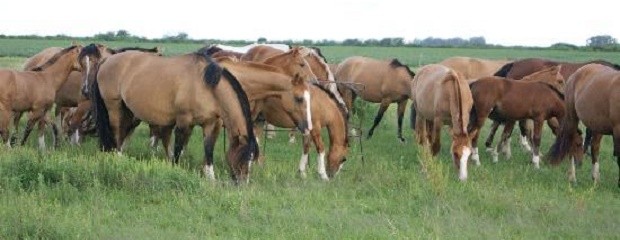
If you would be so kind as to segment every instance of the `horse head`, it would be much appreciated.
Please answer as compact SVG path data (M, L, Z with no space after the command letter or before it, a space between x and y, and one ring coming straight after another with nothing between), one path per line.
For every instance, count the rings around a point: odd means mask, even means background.
M88 96L89 91L89 87L93 82L97 73L98 64L105 58L115 53L115 51L101 44L93 44L83 47L79 56L78 57L78 61L82 69L82 80L83 78L82 84L81 91L84 96Z
M318 82L316 75L313 72L305 58L309 54L309 50L300 47L296 47L286 52L266 59L263 63L270 65L277 66L281 68L284 73L290 76L299 75L299 77L306 81L315 83Z
M564 95L565 80L561 72L561 65L554 66L548 67L539 71L524 77L521 81L538 81L543 82L562 95Z
M308 82L296 74L292 79L292 91L290 91L291 94L287 96L283 96L283 98L290 97L292 98L292 102L287 100L283 101L283 106L286 110L288 114L295 123L295 124L300 131L305 134L309 134L312 129L311 104L311 99Z

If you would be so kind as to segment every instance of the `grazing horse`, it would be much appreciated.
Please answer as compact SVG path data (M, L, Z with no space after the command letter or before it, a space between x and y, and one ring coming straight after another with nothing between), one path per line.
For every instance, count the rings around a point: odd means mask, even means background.
M47 121L46 115L53 105L55 97L57 91L67 79L69 75L72 71L81 71L80 66L77 59L82 47L78 45L73 45L58 52L46 62L32 71L24 71L0 70L0 85L4 86L0 91L0 134L5 142L10 146L8 125L12 114L21 115L22 112L29 111L30 114L21 144L24 144L32 129L35 123L39 122L39 148L45 149L44 132ZM57 145L57 128L55 123L51 122L54 133L54 145Z
M203 52L192 53L174 57L161 57L145 53L130 51L110 56L99 65L92 91L100 143L103 150L121 149L126 137L137 125L140 120L161 127L162 131L169 133L175 128L175 143L173 159L176 164L183 148L187 144L192 126L197 125L202 126L205 145L205 172L210 168L206 164L212 161L213 149L206 147L217 141L209 133L223 122L229 133L229 149L226 156L232 179L236 182L249 182L249 170L251 161L259 153L252 127L249 103L245 94L236 78L227 70L222 68ZM170 133L163 138L162 142L169 141Z
M318 154L317 161L318 173L322 179L327 180L335 176L345 161L348 147L347 121L348 117L343 105L339 104L335 95L323 87L317 84L311 87L310 91L313 97L311 99L311 112L313 129L309 132ZM286 113L286 105L282 103L288 99L273 98L269 98L263 101L263 113L266 120L276 126L286 128L292 128L296 125ZM306 177L306 168L308 164L308 156L310 145L310 141L309 137L304 137L303 150L302 156L299 163L299 170L302 177ZM329 152L327 156L328 162L327 169L325 165L325 149L321 134L322 127L327 127L330 141Z
M453 70L442 65L436 64L422 66L414 78L410 88L412 93L411 118L412 126L415 130L417 134L418 143L424 146L431 144L431 152L433 156L437 155L441 147L440 140L440 131L443 125L447 125L451 126L452 145L451 146L452 157L455 165L459 173L459 178L462 182L467 179L467 162L471 152L470 138L466 128L469 121L469 115L472 105L472 95L466 81Z
M526 58L509 63L505 65L493 75L515 80L519 80L526 76L539 71L545 68L560 65L562 67L560 72L564 79L568 79L578 68L590 63L596 63L615 68L616 70L620 70L620 66L603 60L597 60L586 62L577 63L563 62L537 58ZM519 126L521 134L521 139L520 143L529 151L531 148L527 141L527 132L525 126L525 122L520 121ZM499 123L494 122L492 126L488 137L485 144L488 148L492 145L493 139L499 125ZM558 120L551 119L556 122ZM507 148L511 148L509 144Z
M576 181L575 170L575 163L580 163L583 157L581 135L578 128L579 120L592 132L595 138L600 140L601 135L613 135L613 154L616 158L618 166L620 167L620 110L620 94L620 73L611 67L598 64L588 64L576 70L567 81L565 90L566 98L564 102L566 109L566 116L562 122L559 132L548 154L552 164L558 164L568 155L573 157L569 174L569 181ZM600 176L598 159L594 153L598 154L599 145L593 145L592 167L592 177L595 182L599 181ZM617 184L620 188L620 178Z
M364 91L359 91L355 88L348 87L344 85L338 85L338 88L348 109L352 108L355 98L359 95L363 100L381 104L372 126L368 133L368 139L372 136L376 127L379 123L390 104L396 102L398 105L398 138L401 142L405 142L402 136L402 121L407 102L411 94L410 89L411 81L415 75L408 66L401 63L396 59L389 61L383 61L365 57L355 56L346 59L340 63L335 74L336 81L344 83L349 83L360 84L364 86Z
M484 77L491 76L499 70L499 69L510 61L506 60L493 60L483 59L468 57L452 57L445 59L440 64L448 67L458 72L463 76L465 80L470 81Z
M516 121L530 119L534 121L534 131L531 141L533 145L533 152L532 161L535 167L539 169L540 157L540 145L543 122L552 118L562 119L565 113L563 102L563 94L564 80L560 72L560 66L554 66L543 70L526 77L521 80L513 80L494 76L482 78L470 84L471 91L473 95L474 103L471 113L471 120L469 132L472 136L472 144L474 148L472 159L479 165L477 142L479 131L486 119L490 118L496 122L505 124L504 130L500 143L493 149L493 163L498 161L497 147L501 146L505 149L508 144L508 140ZM558 126L548 122L555 134Z

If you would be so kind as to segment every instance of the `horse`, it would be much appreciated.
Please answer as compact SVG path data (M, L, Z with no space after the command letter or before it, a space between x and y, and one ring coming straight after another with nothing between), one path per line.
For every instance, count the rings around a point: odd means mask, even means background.
M212 164L213 150L207 147L211 142L215 143L216 139L207 134L223 122L229 133L229 149L226 156L232 179L236 183L249 181L249 170L251 162L258 153L258 149L252 127L249 103L246 95L236 78L227 70L222 68L203 52L196 52L174 57L162 57L140 52L130 51L110 56L100 63L92 89L93 98L100 148L105 151L115 150L120 151L126 138L141 120L160 127L161 131L168 133L162 141L167 144L173 128L175 128L175 139L173 161L177 164L181 152L188 141L192 126L197 125L202 126L205 145L205 164L202 170L208 170L207 162Z
M243 53L229 50L225 50L221 48L216 45L211 45L206 47L205 46L204 50L207 54L213 58L224 57L232 57L235 59L240 59L243 55Z
M469 113L472 107L472 95L467 85L467 81L455 71L445 66L437 64L430 64L420 68L411 85L411 119L412 127L416 131L418 143L424 146L431 144L431 152L433 156L437 155L441 146L440 141L441 129L443 125L447 125L451 126L451 132L452 140L451 149L453 161L459 173L459 180L464 181L467 179L467 163L471 150L470 137L467 130L467 125L469 121Z
M407 102L411 95L410 88L411 81L415 75L408 66L403 64L396 59L385 61L365 57L355 56L346 59L339 64L335 76L336 81L341 83L356 84L360 84L364 86L364 90L360 91L355 88L347 86L343 84L338 85L338 89L343 97L348 110L352 108L355 98L359 95L363 100L380 104L378 112L375 117L373 125L369 131L367 138L372 137L374 130L379 123L390 104L396 102L398 105L398 139L403 143L405 139L402 136L402 122L405 109Z
M310 132L310 136L316 148L318 173L323 180L328 180L336 175L346 160L346 156L348 148L348 136L347 131L348 117L343 105L339 104L334 94L322 86L317 84L313 84L310 89L312 95L311 102L311 111L313 128ZM273 97L263 101L263 113L266 120L276 126L286 128L292 128L296 125L286 113L286 105L282 103L287 100ZM306 168L308 164L308 156L310 145L310 141L309 137L303 137L303 152L299 164L299 171L302 177L306 178ZM328 162L327 169L325 165L325 149L321 134L322 127L327 127L330 141L329 152L327 156Z
M499 69L510 61L506 60L492 60L476 58L468 57L463 57L458 56L454 57L447 58L440 62L439 64L449 67L463 75L466 80L471 81L484 77L491 76L499 70Z
M67 80L73 82L71 88L67 88L67 92L80 95L68 106L77 108L72 112L67 124L67 134L70 135L70 144L79 144L81 137L85 132L92 131L90 128L93 124L83 124L90 122L89 113L91 107L91 103L89 91L95 77L99 63L111 55L128 51L138 51L161 56L161 49L158 47L151 48L129 47L114 49L101 44L96 44L92 43L84 47L78 58L80 64L84 70L78 78L79 82L75 83L73 79Z
M572 158L571 165L569 172L569 181L576 182L575 163L581 163L583 156L581 133L578 128L580 120L586 128L592 131L594 137L599 138L603 135L613 135L613 154L616 158L618 166L620 167L620 112L616 111L620 108L620 97L617 93L620 89L620 72L609 66L598 64L588 64L575 71L567 81L565 90L566 98L564 102L567 114L561 124L559 132L548 154L549 160L553 165L557 165L569 154ZM592 172L592 177L595 182L599 181L600 177L598 160L593 151L592 161L593 165ZM592 148L598 154L598 146L593 144ZM617 184L620 188L620 177Z
M568 79L577 69L587 64L596 63L612 67L620 71L620 65L614 64L604 60L596 60L585 62L576 63L556 61L547 59L535 58L526 58L508 63L502 67L493 76L503 77L515 80L518 80L533 73L544 69L544 68L561 65L562 67L560 72L564 79ZM530 151L531 149L527 140L527 131L525 126L525 122L520 121L519 126L521 134L520 143L526 150ZM484 144L488 147L492 146L493 139L499 125L499 123L494 122L492 126L489 134ZM551 120L556 122L558 121L553 119ZM508 144L508 149L511 147Z
M81 69L77 59L82 47L78 45L74 45L63 49L48 60L48 61L31 71L0 70L0 85L5 86L0 91L0 134L9 147L10 146L9 131L8 125L12 114L21 115L22 112L29 111L30 113L21 144L24 145L35 123L39 123L38 131L39 133L39 148L43 150L45 147L44 132L46 125L51 124L54 135L54 146L57 146L57 128L56 124L47 120L47 112L53 107L55 96L57 91L67 79L69 75L72 71L80 71Z
M554 66L535 73L520 80L513 80L494 76L482 78L470 84L471 91L473 95L474 103L471 113L469 132L472 136L472 144L474 148L472 158L478 165L480 164L477 146L480 128L484 125L486 118L490 118L496 122L506 124L500 142L494 149L492 153L494 162L498 161L497 147L501 146L505 149L508 144L508 140L516 121L530 119L534 121L534 128L533 135L530 140L533 144L532 162L536 169L540 168L540 145L543 122L552 118L562 119L565 114L563 103L563 96L564 79L561 73L561 66ZM550 127L555 134L559 126L548 121Z

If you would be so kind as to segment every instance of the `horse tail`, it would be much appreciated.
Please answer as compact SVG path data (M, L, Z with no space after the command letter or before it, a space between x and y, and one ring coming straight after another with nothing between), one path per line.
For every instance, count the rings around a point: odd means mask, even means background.
M469 122L464 119L467 114L464 106L463 97L463 89L461 89L461 85L459 81L460 80L456 74L452 70L447 74L449 74L454 87L455 93L454 97L451 94L450 109L453 121L455 120L457 121L452 123L454 127L458 127L462 133L467 133L467 125Z
M410 107L410 123L411 129L415 130L416 126L416 122L417 114L414 104L412 103Z
M503 77L507 77L508 74L512 68L514 64L514 62L512 62L507 64L506 64L499 69L494 75L495 76Z
M567 81L570 83L566 88L565 103L566 114L562 120L559 131L554 142L549 151L548 156L551 163L555 165L560 163L572 149L574 147L573 143L578 135L578 124L579 120L575 108L575 101L574 92L576 85L576 79ZM574 79L572 75L570 79Z
M103 100L99 87L96 75L93 84L92 94L91 98L92 102L92 111L96 120L96 129L99 140L99 146L101 150L106 151L110 151L115 148L116 148L114 138L109 119L108 111Z
M246 128L247 144L239 148L236 156L233 156L243 162L251 161L259 157L259 150L254 133L252 120L251 119L250 105L246 94L236 77L226 69L221 68L216 62L210 62L205 68L205 70L203 78L207 86L215 87L219 82L221 77L223 76L231 86L236 94L245 122ZM221 103L224 104L231 104L229 103Z

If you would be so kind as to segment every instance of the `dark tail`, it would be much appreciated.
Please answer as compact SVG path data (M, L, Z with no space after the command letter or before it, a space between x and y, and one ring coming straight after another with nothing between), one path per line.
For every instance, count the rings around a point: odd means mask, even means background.
M96 127L97 133L99 140L99 145L101 150L106 151L110 151L116 148L113 133L110 125L108 111L102 98L96 76L93 85L91 100L92 100L92 111L96 120Z
M505 77L506 77L512 68L514 63L515 62L512 62L505 65L498 71L494 74L494 76Z
M568 154L573 149L574 145L575 138L579 136L578 127L578 119L574 108L574 104L573 99L566 99L566 107L567 113L561 123L560 129L555 141L551 147L548 154L548 158L552 164L556 165L560 163Z
M592 143L592 130L588 128L586 128L586 132L583 146L584 150L584 153L588 153L587 152L590 147Z
M411 129L415 130L416 125L416 121L417 113L415 109L413 102L410 107L410 123Z

